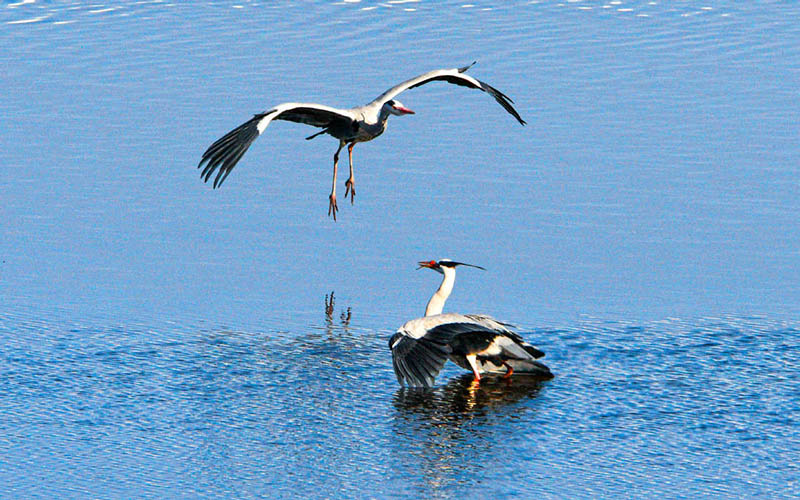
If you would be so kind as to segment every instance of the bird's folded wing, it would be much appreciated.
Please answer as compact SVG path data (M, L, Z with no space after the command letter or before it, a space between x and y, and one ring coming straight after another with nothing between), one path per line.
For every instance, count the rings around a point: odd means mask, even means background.
M525 341L524 338L512 330L513 325L498 320L490 316L484 315L473 315L471 314L466 316L471 319L501 333L512 340L526 351L530 355L534 358L539 358L545 355L543 351Z

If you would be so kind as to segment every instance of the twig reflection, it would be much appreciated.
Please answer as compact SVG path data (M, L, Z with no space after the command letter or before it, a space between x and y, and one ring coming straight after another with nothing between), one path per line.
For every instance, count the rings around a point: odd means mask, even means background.
M330 335L336 327L334 324L333 316L335 312L335 301L334 290L330 294L325 294L325 316L326 330ZM348 306L346 310L342 310L339 317L341 325L345 331L349 331L349 328L352 315L351 307Z

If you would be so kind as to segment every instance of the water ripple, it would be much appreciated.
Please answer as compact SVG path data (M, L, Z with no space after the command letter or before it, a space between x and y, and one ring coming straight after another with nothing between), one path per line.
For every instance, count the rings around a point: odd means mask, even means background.
M0 177L2 234L0 241L0 497L391 497L472 497L487 488L513 498L676 497L798 497L798 323L798 299L797 247L797 5L790 3L591 1L577 2L329 2L314 5L292 2L4 2L0 8L3 41L2 146L10 175ZM486 97L439 84L408 94L418 119L393 121L388 137L363 148L360 198L337 225L325 219L331 143L304 141L300 125L284 124L259 142L223 191L203 189L194 168L200 151L221 132L268 105L300 98L344 106L367 101L402 77L477 60L474 74L512 95L530 126L510 130ZM395 381L385 341L393 329L420 310L433 283L409 263L458 248L460 258L492 269L479 277L465 275L449 304L454 310L489 313L527 326L522 333L545 351L556 378L547 382L487 379L475 387L461 369L448 365L431 391L402 390ZM728 313L694 320L671 317Z
M792 367L800 363L799 327L755 319L731 318L690 322L674 320L644 325L591 321L576 327L537 329L524 335L542 347L557 377L551 381L486 379L476 386L469 375L449 367L433 390L398 389L384 340L390 332L376 332L336 321L291 332L175 329L167 330L77 327L59 331L45 322L1 322L0 372L2 448L12 471L30 467L45 452L48 484L55 488L76 486L62 472L96 467L91 475L108 474L122 481L116 486L105 482L104 491L118 493L135 484L151 492L222 492L234 478L268 480L278 492L298 492L295 477L310 481L298 491L309 495L320 486L343 488L344 495L357 494L351 478L375 483L377 495L393 491L442 495L475 487L477 476L512 491L527 491L502 473L524 462L529 468L516 479L536 479L547 495L565 491L558 481L577 475L576 491L600 481L612 488L642 487L655 471L678 482L661 485L661 491L728 494L749 489L739 481L758 478L765 491L775 491L794 469L788 458L800 419L795 392L800 376ZM38 484L23 482L20 491L43 491ZM211 474L196 485L190 470ZM229 492L248 495L246 482Z

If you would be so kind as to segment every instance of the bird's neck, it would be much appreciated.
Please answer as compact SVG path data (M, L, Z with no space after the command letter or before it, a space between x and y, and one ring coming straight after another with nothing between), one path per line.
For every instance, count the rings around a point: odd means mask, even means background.
M430 299L426 307L425 316L429 316L441 314L446 301L453 289L455 277L455 269L453 268L443 267L444 277L440 286Z
M388 118L391 114L388 107L384 106L382 106L379 111L378 116L378 123L385 127L386 121L387 123Z

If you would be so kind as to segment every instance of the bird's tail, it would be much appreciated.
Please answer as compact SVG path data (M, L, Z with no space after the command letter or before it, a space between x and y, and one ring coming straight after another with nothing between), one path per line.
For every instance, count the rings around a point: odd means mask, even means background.
M549 368L541 362L533 360L515 360L513 359L505 361L513 368L514 373L534 375L545 378L553 378L553 375Z
M540 377L544 379L548 379L553 378L553 374L547 366L540 362L532 359L506 359L504 363L499 360L480 360L479 358L478 362L481 373L505 374L508 370L506 364L510 366L515 374L525 374Z

